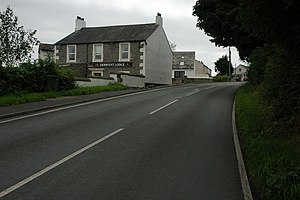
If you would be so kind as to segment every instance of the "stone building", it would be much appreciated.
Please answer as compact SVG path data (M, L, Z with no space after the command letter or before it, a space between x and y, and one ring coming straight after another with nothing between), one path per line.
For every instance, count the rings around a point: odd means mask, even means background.
M172 74L172 78L185 78L183 77L190 78L207 78L211 76L211 69L204 65L202 62L195 59L195 51L175 51L177 52L173 52L173 59Z
M128 73L134 75L141 75L145 76L145 83L156 84L172 84L171 76L172 70L172 52L167 37L163 28L163 20L159 12L156 17L156 22L147 24L127 25L100 27L86 27L86 23L83 18L77 17L75 24L75 31L59 41L55 43L55 59L59 65L69 67L73 69L78 77L100 76L108 78L113 73Z
M240 81L244 81L248 80L248 73L249 67L241 64L239 65L235 68L234 69L232 75L235 80Z
M40 43L39 45L38 54L38 58L43 60L47 58L48 57L53 58L54 56L54 45L52 44Z

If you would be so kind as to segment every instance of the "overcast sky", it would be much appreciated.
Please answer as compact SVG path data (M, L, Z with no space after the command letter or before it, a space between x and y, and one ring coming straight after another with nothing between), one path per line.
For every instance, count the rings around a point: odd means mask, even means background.
M15 15L19 18L19 25L24 25L25 29L37 30L36 36L42 43L54 43L58 41L69 34L74 31L74 25L76 16L80 16L84 18L88 26L104 26L128 24L136 24L151 23L155 22L155 17L158 12L161 13L164 21L163 25L169 41L177 43L176 51L195 51L197 60L203 61L206 65L212 69L214 68L214 62L223 55L228 54L228 48L217 47L209 41L209 37L205 35L203 31L196 28L197 18L191 14L196 0L0 0L0 9L2 13L9 4L12 7ZM233 66L241 64L236 49L232 47L232 62Z

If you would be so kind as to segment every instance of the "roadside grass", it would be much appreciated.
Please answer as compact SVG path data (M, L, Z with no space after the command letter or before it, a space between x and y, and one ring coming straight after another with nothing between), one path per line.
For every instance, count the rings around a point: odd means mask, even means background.
M25 103L48 100L49 98L53 98L65 96L75 96L91 94L109 91L125 90L129 88L128 87L120 84L110 84L106 86L84 87L77 87L73 89L69 90L61 91L56 91L37 93L32 93L22 92L0 97L0 106L5 106L21 104Z
M245 156L245 162L252 188L256 194L258 199L271 200L277 199L284 200L293 200L300 199L300 156L299 136L291 135L286 131L276 129L271 120L271 111L268 105L262 99L259 92L254 87L247 83L238 90L236 98L236 112L237 126L241 141L241 145Z

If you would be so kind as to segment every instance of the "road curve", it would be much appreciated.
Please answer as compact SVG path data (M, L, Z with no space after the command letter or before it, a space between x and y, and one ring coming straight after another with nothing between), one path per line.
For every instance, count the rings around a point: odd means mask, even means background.
M234 145L231 122L232 107L235 91L240 86L239 82L222 84L199 84L168 88L97 102L30 116L0 124L0 195L1 199L132 199L218 199L241 200L243 196Z

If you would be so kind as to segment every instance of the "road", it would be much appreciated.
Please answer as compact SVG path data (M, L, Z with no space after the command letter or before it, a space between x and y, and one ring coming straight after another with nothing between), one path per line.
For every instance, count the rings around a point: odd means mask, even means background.
M240 83L215 84L199 84L157 89L53 110L0 122L0 195L1 199L43 200L50 199L62 199L66 200L85 199L131 199L158 199L162 200L203 199L242 200L243 196L234 146L231 119L232 108L235 92Z

